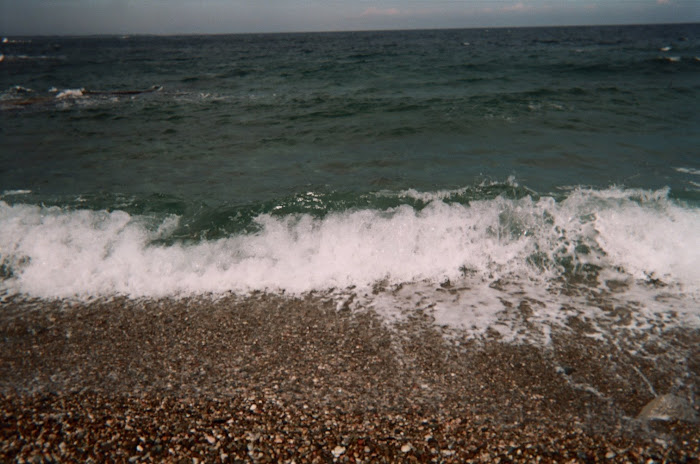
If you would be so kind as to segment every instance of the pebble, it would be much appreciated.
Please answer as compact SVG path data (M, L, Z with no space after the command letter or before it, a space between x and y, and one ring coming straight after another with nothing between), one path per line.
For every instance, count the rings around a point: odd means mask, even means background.
M639 410L650 397L636 367L646 360L618 352L574 330L558 336L552 328L552 345L544 352L538 347L500 342L448 342L421 317L395 331L370 313L339 312L312 299L279 299L265 295L238 300L225 298L212 303L140 302L137 306L127 300L92 304L73 309L32 311L3 302L0 323L0 462L21 462L49 454L64 462L293 462L300 464L331 461L396 462L553 462L697 462L700 454L697 425L686 421L620 421L623 412ZM658 392L670 374L680 376L685 368L659 357L661 361L643 371ZM684 347L698 346L698 332L681 332ZM24 335L46 324L47 313L55 318L54 329ZM154 307L172 320L167 324L153 323ZM556 365L577 367L567 375L556 372ZM74 332L70 341L62 336L66 328ZM589 386L604 395L602 399L585 388ZM678 333L664 340L672 345ZM689 370L688 384L696 381ZM684 389L676 394L691 397Z
M683 398L672 394L666 394L657 397L645 405L638 415L638 419L647 420L654 420L667 421L678 420L696 424L698 420L697 414L690 403Z

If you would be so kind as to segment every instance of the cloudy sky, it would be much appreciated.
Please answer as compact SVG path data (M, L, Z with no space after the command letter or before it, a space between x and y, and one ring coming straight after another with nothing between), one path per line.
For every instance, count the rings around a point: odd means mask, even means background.
M690 22L700 22L700 0L0 0L0 35L71 34L124 34L147 33L155 34L311 31L518 26Z

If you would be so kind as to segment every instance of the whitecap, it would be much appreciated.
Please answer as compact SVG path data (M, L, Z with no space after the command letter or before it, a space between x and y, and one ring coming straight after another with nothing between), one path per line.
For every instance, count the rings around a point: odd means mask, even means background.
M19 189L15 190L5 190L0 197L8 196L12 196L23 195L31 194L33 192L30 190L22 189Z
M677 167L673 169L678 172L683 173L695 175L700 175L700 169L691 168L683 167Z
M79 89L65 89L61 91L57 94L55 98L58 99L76 98L81 97L85 94L83 93L85 89L81 88Z

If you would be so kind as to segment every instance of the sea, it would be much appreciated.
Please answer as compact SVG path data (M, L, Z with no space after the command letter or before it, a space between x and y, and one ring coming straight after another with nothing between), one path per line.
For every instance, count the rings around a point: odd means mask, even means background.
M479 338L495 330L506 340L528 338L524 326L533 327L545 343L551 329L564 326L573 314L586 319L595 338L606 324L637 331L662 326L700 329L700 24L589 27L559 27L176 36L4 37L0 48L0 301L90 301L119 298L175 301L266 294L292 298L313 296L334 302L338 310L371 310L393 322L418 312L430 314L436 324Z

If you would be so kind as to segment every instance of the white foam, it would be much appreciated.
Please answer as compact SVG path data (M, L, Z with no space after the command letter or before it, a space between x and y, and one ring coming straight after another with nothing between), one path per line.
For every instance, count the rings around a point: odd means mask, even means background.
M28 44L33 42L30 40L11 40L6 37L5 36L2 40L3 45L4 44L9 44L7 43L14 44Z
M673 169L679 172L694 175L700 175L700 169L689 168L685 167L677 167Z
M408 189L397 192L382 191L378 195L387 196L395 196L399 198L408 198L425 202L440 201L467 194L471 190L475 189L466 187L464 188L426 192L420 191L413 189ZM485 188L495 186L502 186L504 182L487 181L483 181L477 188ZM505 183L507 186L515 188L520 187L514 176L509 176ZM522 188L533 193L534 192L524 187Z
M621 266L634 277L641 279L648 276L682 282L692 288L700 282L700 214L688 215L684 210L666 205L651 208L640 205L629 205L623 209L607 209L597 213L596 229L599 235L598 242L606 252L608 260Z
M82 97L83 95L84 89L64 89L57 94L55 98L60 99L73 98Z
M19 189L15 190L5 190L0 196L0 198L6 196L12 196L23 195L32 194L31 190L22 189Z
M561 308L574 301L551 284L566 271L564 264L568 259L570 268L593 264L603 269L600 286L607 278L625 282L663 280L663 298L655 288L634 287L616 294L622 305L633 301L639 312L662 313L671 309L686 315L686 322L700 326L697 306L700 283L700 216L698 210L671 202L667 191L574 189L562 203L550 198L513 200L500 197L463 204L441 202L439 193L420 211L406 205L382 211L359 210L330 214L321 220L307 215L257 217L258 233L196 243L154 244L154 240L168 237L180 221L175 215L162 219L114 212L62 209L0 202L0 262L9 274L0 284L5 293L45 298L87 298L104 296L155 297L262 290L300 294L314 290L347 297L350 292L357 295L355 302L395 316L405 309L430 311L438 323L482 333L497 321L502 332L517 336L515 308L527 298L531 318L545 327L567 317ZM371 290L379 282L389 290L377 293ZM442 289L438 284L450 280L451 286Z

